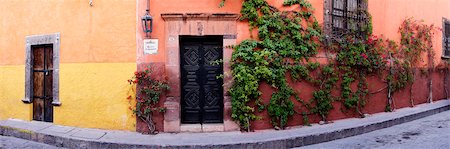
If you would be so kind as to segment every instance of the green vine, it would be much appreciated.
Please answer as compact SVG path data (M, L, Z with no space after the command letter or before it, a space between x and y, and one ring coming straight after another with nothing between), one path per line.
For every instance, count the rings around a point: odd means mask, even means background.
M232 57L232 71L234 82L233 86L229 91L232 97L232 118L239 122L242 129L249 130L251 121L259 119L255 114L255 109L248 105L253 102L261 101L260 97L262 93L258 89L261 82L265 82L273 87L274 91L267 108L271 121L275 128L283 129L286 125L289 117L295 114L294 107L293 98L299 99L297 94L291 86L287 83L286 73L291 72L296 80L307 75L304 74L305 68L300 67L293 67L285 63L292 62L301 62L308 59L317 53L318 41L321 35L321 31L317 21L313 16L311 6L307 1L301 0L286 0L283 5L287 6L298 5L298 9L291 11L281 11L271 6L264 0L245 0L241 10L241 21L248 21L252 29L258 28L258 40L246 40L234 47L234 51Z
M371 74L380 73L385 66L385 62L382 56L383 47L382 49L380 46L382 40L376 38L376 36L371 36L371 31L367 31L367 39L356 39L351 36L347 36L345 40L338 41L332 46L332 50L336 52L336 59L338 66L340 72L342 72L341 79L342 77L341 90L341 101L343 102L343 106L347 109L353 109L363 117L364 113L360 110L364 108L366 103L368 92L368 84L366 80L366 76ZM353 82L357 82L357 87L356 91L352 90L351 86Z
M432 25L426 25L418 21L409 18L402 23L399 29L401 35L400 46L396 45L396 43L392 41L388 41L388 54L390 55L388 59L390 61L389 68L389 73L385 80L388 82L389 91L388 94L388 103L386 107L386 111L392 111L396 108L392 106L394 102L391 95L409 86L410 88L410 100L411 106L414 106L414 101L412 95L412 86L414 82L417 68L420 68L419 63L424 61L421 57L423 53L427 52L429 61L428 62L429 68L433 68L434 59L434 55L432 47L432 43L433 31L436 28Z
M318 114L322 119L322 121L326 122L329 111L333 109L333 105L332 104L336 99L337 98L332 95L332 91L338 80L339 80L337 71L335 70L334 65L330 64L323 67L321 71L320 70L321 74L317 75L320 77L315 81L314 81L318 87L318 90L313 92L313 98L309 101L312 103L309 103L316 106L310 107L311 112L315 114Z
M129 84L134 86L139 84L140 88L139 87L136 93L135 102L132 101L133 96L128 96L128 101L130 105L129 109L140 119L147 124L147 128L149 129L149 134L157 134L156 126L153 117L153 112L165 112L166 108L159 106L160 96L166 91L170 89L170 88L165 80L156 80L151 76L152 72L152 68L147 68L146 70L140 71L135 72L133 77L128 80Z
M232 66L233 84L229 91L232 99L232 118L239 123L242 130L251 131L251 121L262 119L255 113L266 110L275 129L285 129L290 117L297 113L302 115L304 125L309 125L308 115L313 114L319 115L323 121L327 123L327 117L333 108L333 102L338 101L342 102L343 110L352 109L364 118L363 109L367 102L369 91L367 77L373 75L379 76L388 70L387 78L381 78L387 82L387 86L376 93L388 88L388 100L386 111L392 111L392 93L404 88L414 80L413 68L420 58L421 53L425 51L432 52L431 27L424 25L420 25L410 19L405 21L400 29L402 37L399 47L395 42L381 39L372 35L372 27L370 14L364 9L358 10L367 15L367 22L356 24L357 28L349 29L345 36L337 38L333 37L330 43L323 47L322 31L312 12L313 8L307 0L284 0L284 6L297 8L289 11L281 11L274 7L269 5L266 0L244 0L242 6L240 20L248 22L250 30L257 29L258 33L257 39L248 39L233 47L233 52L231 60ZM293 82L306 81L316 87L312 98L307 102L301 99L296 91L288 82L289 77ZM269 103L263 103L261 97L262 93L259 89L262 82L271 86L273 90ZM316 56L320 47L324 48L328 59L328 64L323 66L316 62L310 62L310 59ZM302 111L296 111L294 100L299 102L307 109ZM332 93L337 85L341 87L340 95L335 97ZM223 6L225 0L219 5Z

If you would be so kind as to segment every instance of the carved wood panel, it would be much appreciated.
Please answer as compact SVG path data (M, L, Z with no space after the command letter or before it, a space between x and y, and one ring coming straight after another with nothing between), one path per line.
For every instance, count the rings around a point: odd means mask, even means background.
M180 40L181 47L180 51L181 63L180 70L181 68L181 78L182 120L183 123L221 123L223 120L223 80L216 77L223 73L223 68L222 64L213 64L214 61L222 59L223 55L222 48L223 37L217 36L203 36L199 37L191 36L183 36Z

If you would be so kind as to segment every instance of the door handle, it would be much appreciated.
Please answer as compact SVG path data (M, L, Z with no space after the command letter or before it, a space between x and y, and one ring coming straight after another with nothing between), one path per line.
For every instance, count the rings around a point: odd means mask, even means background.
M44 75L47 76L48 76L49 72L48 74L48 71L45 71Z

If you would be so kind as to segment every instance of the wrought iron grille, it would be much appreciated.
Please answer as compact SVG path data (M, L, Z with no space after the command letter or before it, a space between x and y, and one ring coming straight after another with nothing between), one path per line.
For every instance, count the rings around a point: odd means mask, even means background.
M367 5L365 0L332 0L332 9L331 13L332 19L331 25L332 29L332 36L337 39L339 39L350 34L358 37L356 38L361 38L365 36L364 32L361 28L366 26L368 22L368 16L366 10L366 5Z
M445 23L444 34L445 32L444 37L445 35L444 40L445 38L444 47L444 56L446 57L450 57L450 22L447 22Z

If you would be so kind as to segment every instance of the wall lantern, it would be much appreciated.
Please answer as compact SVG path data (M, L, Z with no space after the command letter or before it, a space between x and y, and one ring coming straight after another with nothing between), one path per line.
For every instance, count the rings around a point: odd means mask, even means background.
M146 37L149 37L149 33L151 33L153 28L153 19L151 15L150 14L150 9L149 4L150 6L150 0L147 1L147 6L146 13L143 17L142 15L142 23L143 31L146 35Z

